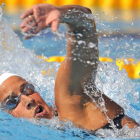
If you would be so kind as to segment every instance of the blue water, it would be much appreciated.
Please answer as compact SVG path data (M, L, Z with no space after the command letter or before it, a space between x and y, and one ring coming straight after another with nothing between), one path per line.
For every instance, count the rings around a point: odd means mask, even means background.
M0 25L2 34L4 39L4 43L0 42L0 54L1 58L0 63L1 65L0 74L6 71L14 72L28 80L38 85L41 90L41 94L46 102L52 105L54 104L54 87L55 75L59 67L60 63L48 63L36 57L36 54L41 55L43 54L48 57L55 55L60 55L65 56L66 52L65 28L61 26L58 34L54 34L49 30L47 30L39 36L34 38L30 40L24 41L22 35L18 32L20 40L16 36L8 25L6 21L2 19L2 26L0 22ZM140 134L139 136L140 129L138 128L131 131L127 128L125 128L119 131L103 130L99 130L98 137L91 134L81 129L75 127L69 122L65 123L58 120L58 117L54 118L51 120L36 120L32 119L28 120L23 118L17 119L1 111L0 112L0 140L6 140L10 139L19 140L34 140L46 140L50 139L55 140L59 139L60 140L69 139L67 140L92 139L103 139L99 136L107 136L104 139L112 140L117 138L117 140L127 138L136 139L140 139ZM136 121L140 122L140 83L136 81L133 81L127 77L125 70L119 71L117 66L113 63L103 63L99 65L100 68L98 73L105 85L99 85L103 92L122 106L126 110L126 114L130 116L136 120ZM140 39L139 35L121 35L121 31L118 35L99 35L99 46L100 56L106 56L110 57L115 60L117 58L126 58L131 57L136 59L134 60L140 60ZM43 76L41 72L50 68L54 68L54 72L50 75ZM20 41L21 40L22 42L22 47Z

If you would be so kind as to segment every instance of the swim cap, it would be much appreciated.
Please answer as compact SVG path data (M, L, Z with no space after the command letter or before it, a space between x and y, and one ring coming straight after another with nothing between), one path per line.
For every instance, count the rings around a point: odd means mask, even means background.
M13 76L18 76L16 74L10 73L5 73L1 75L0 78L0 85L6 80L10 77Z

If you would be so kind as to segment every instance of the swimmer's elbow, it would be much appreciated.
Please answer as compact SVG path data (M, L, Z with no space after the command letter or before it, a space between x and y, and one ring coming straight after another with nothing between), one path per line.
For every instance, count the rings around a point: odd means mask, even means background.
M75 9L80 10L84 12L84 13L91 14L92 12L88 7L84 7L79 5L74 5L73 8L77 8Z
M90 14L92 13L91 9L90 9L87 7L80 6L80 9L85 12L85 13Z
M89 14L92 13L91 9L90 9L86 7L85 8L88 14L89 12Z

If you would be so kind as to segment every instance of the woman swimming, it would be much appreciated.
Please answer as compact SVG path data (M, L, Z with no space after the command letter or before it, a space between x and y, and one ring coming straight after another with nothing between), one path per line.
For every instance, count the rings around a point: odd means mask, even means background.
M97 70L98 64L98 43L96 29L94 20L92 18L88 18L87 14L91 14L91 11L87 8L80 6L73 5L67 6L56 7L52 5L48 4L40 4L34 6L26 12L22 14L21 18L25 20L21 24L22 31L27 34L25 37L26 39L31 38L28 34L29 33L37 34L39 31L49 27L51 27L53 32L57 31L60 23L64 23L68 25L67 38L67 52L65 61L61 65L58 71L55 83L55 101L57 113L51 108L46 104L39 94L35 90L34 86L24 79L14 74L6 73L0 76L0 93L1 109L4 111L9 113L18 118L22 117L31 118L43 118L50 119L58 114L60 120L65 121L69 120L73 122L77 127L81 127L88 130L96 130L100 128L111 128L110 122L113 122L116 128L122 128L125 124L130 128L132 128L139 125L135 121L124 114L124 109L105 95L100 92L96 87L95 82L95 78Z

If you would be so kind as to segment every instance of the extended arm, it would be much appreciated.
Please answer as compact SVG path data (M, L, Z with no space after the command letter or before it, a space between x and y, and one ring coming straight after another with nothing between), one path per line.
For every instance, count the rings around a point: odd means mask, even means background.
M58 81L62 79L61 83L64 83L64 87L69 87L69 92L72 96L74 94L81 95L83 94L82 87L83 82L84 82L86 77L90 76L93 71L93 69L96 74L96 70L98 61L98 44L95 24L93 18L89 18L89 14L91 14L91 11L87 8L79 6L63 6L59 7L60 12L61 10L62 16L62 22L67 24L69 28L67 32L67 50L66 59L61 66L58 73L57 79Z
M92 16L87 14L91 14L91 11L87 8L80 6L72 5L68 6L54 7L53 5L47 4L39 4L41 5L36 5L24 13L22 14L21 18L26 20L24 20L21 25L22 31L26 34L25 38L30 38L30 32L35 34L39 32L41 30L51 26L52 31L56 31L58 29L59 25L60 22L65 23L68 25L69 29L67 32L67 53L65 62L62 64L59 70L56 80L56 84L57 86L57 81L61 82L61 87L65 87L65 88L69 87L69 95L75 94L79 94L80 96L83 92L82 91L82 85L85 78L89 76L94 69L94 73L96 73L97 64L98 58L98 50L97 46L98 44L95 24ZM63 92L64 91L67 90L61 88Z
M31 31L36 34L41 30L50 26L51 26L52 31L57 31L60 22L67 24L68 28L67 35L67 52L65 61L61 65L58 72L56 79L55 86L55 101L60 120L61 119L68 119L81 126L85 128L94 130L100 128L108 123L105 115L101 108L97 108L96 104L92 102L92 99L88 97L85 93L83 89L83 85L91 78L91 73L94 80L98 63L98 43L95 24L92 15L88 16L92 12L89 9L81 6L67 6L55 7L52 5L44 4L34 6L29 10L24 13L21 17L22 19L26 18L21 25L22 31L26 33L33 27L36 29ZM106 107L108 111L107 114L111 119L123 112L123 109L107 97L103 95L105 102ZM88 92L92 92L92 88L88 88ZM97 92L100 98L101 93ZM29 22L31 26L27 26ZM31 36L26 36L27 38Z
M80 104L84 105L85 103L95 101L98 106L101 110L105 110L99 105L98 101L102 101L100 100L101 98L107 110L107 115L112 119L116 116L123 112L123 109L118 105L99 91L96 87L94 82L97 68L98 64L98 42L97 38L96 29L93 17L89 14L92 12L88 9L80 6L74 6L72 9L72 6L63 6L65 7L60 7L60 10L63 16L62 21L68 25L69 29L67 32L67 51L66 60L62 63L57 75L56 82L55 92L56 94L56 105L60 106L62 99L66 99L64 97L69 95L69 98L73 98L75 94L81 96ZM97 109L98 110L94 110L94 113L100 114L97 118L104 119L99 117L103 116L100 111ZM90 81L91 79L92 83L85 88L85 90L83 89L83 85ZM86 93L87 94L89 94L91 98L87 97ZM58 99L61 98L61 101ZM104 111L103 114L105 115ZM60 85L61 82L61 87Z

